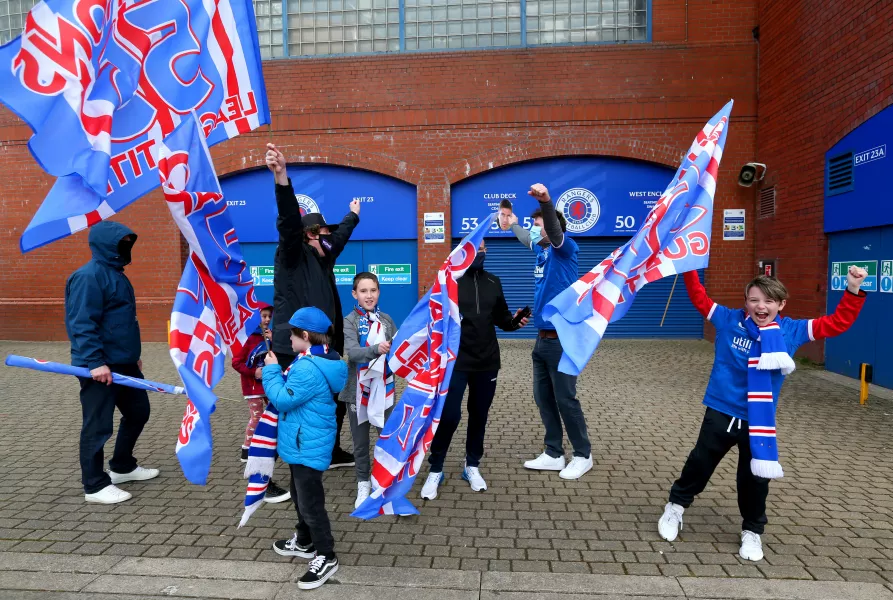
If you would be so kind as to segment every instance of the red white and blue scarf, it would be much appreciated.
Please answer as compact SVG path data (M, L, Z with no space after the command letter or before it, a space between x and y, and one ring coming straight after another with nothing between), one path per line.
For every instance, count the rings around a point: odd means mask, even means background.
M750 446L752 455L751 470L754 475L769 479L783 477L783 471L779 461L776 432L775 405L773 396L771 372L778 370L785 376L795 370L795 364L788 353L783 334L778 323L774 321L764 327L760 327L748 316L743 323L753 341L751 346L748 361L748 418Z
M262 415L253 435L248 452L248 459L244 475L248 480L244 505L244 512L238 527L242 527L262 503L273 471L277 454L278 411L271 401ZM290 370L298 360L310 355L326 355L329 351L329 345L317 345L310 348L297 355L295 359L283 373L283 377L287 377Z
M394 376L385 357L379 356L371 362L357 364L356 406L358 423L362 423L367 421L379 428L384 428L386 410L393 406L395 383ZM358 306L354 308L359 317L357 323L360 346L365 347L377 346L381 342L389 341L381 317L380 309L377 307L370 313Z

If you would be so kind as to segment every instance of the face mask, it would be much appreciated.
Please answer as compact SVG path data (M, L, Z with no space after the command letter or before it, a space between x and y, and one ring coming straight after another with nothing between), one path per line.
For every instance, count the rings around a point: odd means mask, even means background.
M333 246L332 235L328 234L320 234L319 237L319 241L321 246L325 251L327 253L331 253Z
M475 270L479 270L483 268L484 263L486 256L486 252L478 252L472 264L471 263L470 269Z
M126 266L130 264L132 260L131 250L132 250L133 243L122 239L118 246L118 257L120 261L122 266Z
M542 231L540 226L533 226L530 230L530 236L532 245L538 245L542 240Z

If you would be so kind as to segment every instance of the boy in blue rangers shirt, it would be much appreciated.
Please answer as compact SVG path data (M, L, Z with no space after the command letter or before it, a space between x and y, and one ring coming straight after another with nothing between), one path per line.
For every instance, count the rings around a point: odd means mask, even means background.
M780 281L761 275L746 285L745 309L732 309L718 305L709 298L695 271L684 273L684 279L689 295L697 310L716 327L714 363L703 402L707 407L695 448L691 451L680 476L674 483L658 527L661 538L674 542L682 525L682 513L704 489L718 464L730 449L737 444L739 451L737 474L738 503L742 519L740 555L744 560L758 561L763 558L761 535L768 520L765 512L769 477L780 477L782 473L775 444L774 412L785 375L795 368L790 358L800 346L810 341L836 336L846 331L855 321L864 303L865 293L860 287L866 275L863 269L851 265L847 278L847 290L833 314L815 319L797 320L777 316L786 304L787 291ZM780 352L764 364L766 354L773 355L771 345Z
M560 471L559 478L576 480L592 468L591 446L581 405L576 396L576 377L559 372L558 367L563 351L562 346L554 326L543 318L543 309L552 299L578 279L578 244L566 234L566 219L554 208L546 186L535 183L528 193L538 201L540 208L533 213L534 225L529 232L518 225L517 215L500 214L500 224L503 229L511 229L521 243L536 253L535 290L533 317L538 334L532 356L533 365L534 397L545 428L544 451L540 456L524 463L526 469ZM573 447L573 459L565 467L562 422Z
M264 389L268 399L279 412L277 432L277 450L281 459L289 465L291 473L290 491L298 517L296 532L290 539L275 542L273 548L279 555L312 558L307 572L298 582L299 589L313 589L322 585L339 568L330 523L326 510L322 474L329 467L337 433L335 395L345 386L348 365L341 361L338 353L329 349L330 335L333 330L331 320L318 308L306 307L297 310L289 321L291 347L297 356L284 374L274 353L268 353L262 375Z

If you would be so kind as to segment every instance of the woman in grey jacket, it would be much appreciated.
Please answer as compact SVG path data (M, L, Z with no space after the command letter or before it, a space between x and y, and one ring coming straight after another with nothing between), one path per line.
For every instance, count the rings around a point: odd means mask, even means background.
M371 422L381 428L394 403L394 377L387 365L387 355L390 349L390 343L397 331L392 318L378 309L380 290L377 276L367 271L354 276L352 296L357 300L356 307L343 319L344 341L344 350L348 360L348 379L339 399L347 403L350 426L353 441L358 490L355 508L360 506L371 492L371 472L369 428Z

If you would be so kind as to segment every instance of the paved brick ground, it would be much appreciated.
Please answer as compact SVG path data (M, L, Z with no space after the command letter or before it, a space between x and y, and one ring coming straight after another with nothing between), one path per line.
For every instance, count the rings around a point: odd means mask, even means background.
M740 525L734 486L735 452L722 463L710 486L688 512L680 541L670 544L659 540L655 526L670 487L695 439L703 409L700 402L712 359L712 345L704 342L607 341L578 385L594 443L595 469L578 482L566 482L553 475L525 471L520 463L540 452L542 429L531 395L529 342L503 343L503 370L490 422L483 470L491 489L474 494L458 476L462 458L461 435L445 466L449 476L438 499L421 507L421 516L360 522L350 517L355 491L353 469L326 473L327 501L342 562L348 565L430 567L443 569L717 577L788 578L893 583L893 404L877 400L861 408L852 390L816 378L803 369L792 375L784 388L779 419L782 458L787 477L771 485L765 561L746 564L735 556ZM268 549L273 539L289 535L294 520L290 503L263 507L242 530L236 530L244 487L237 452L247 413L232 372L218 388L223 397L214 418L216 450L209 485L203 488L185 483L172 452L184 403L178 398L153 395L153 415L136 449L142 464L163 469L155 481L127 485L135 499L112 508L83 503L77 459L80 410L75 379L2 367L0 379L0 551L275 561L283 560ZM146 377L174 383L177 378L163 345L145 345ZM67 345L0 342L0 351L66 361Z

